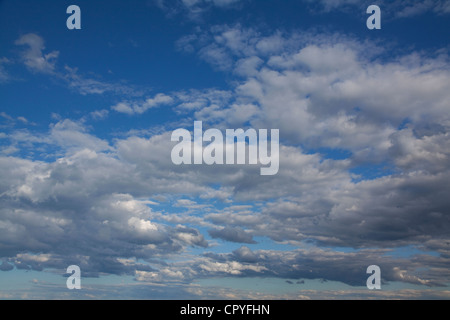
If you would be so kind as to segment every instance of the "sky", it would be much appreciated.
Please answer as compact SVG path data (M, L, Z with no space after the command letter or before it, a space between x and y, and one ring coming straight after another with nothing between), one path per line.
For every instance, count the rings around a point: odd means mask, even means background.
M450 258L450 0L403 1L309 0L160 0L100 1L2 0L0 10L0 299L450 299ZM264 177L256 165L176 165L171 162L172 132L180 127L193 132L194 121L203 121L203 129L279 129L279 172ZM367 6L374 4L381 8L381 29L367 29ZM367 266L378 265L381 271L381 290L367 289ZM66 286L69 265L80 266L81 290L69 290ZM67 9L72 4L81 9L81 29L67 29Z

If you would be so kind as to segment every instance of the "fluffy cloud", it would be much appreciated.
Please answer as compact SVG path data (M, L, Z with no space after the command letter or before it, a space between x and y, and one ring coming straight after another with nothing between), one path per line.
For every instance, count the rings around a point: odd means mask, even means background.
M195 117L215 121L226 121L239 112L243 114L240 126L249 121L253 127L283 128L281 137L292 143L300 144L313 149L324 147L347 150L352 153L354 161L382 161L390 158L389 153L398 127L405 123L412 125L416 135L420 135L423 129L433 127L442 132L449 126L449 119L445 112L449 89L450 72L448 66L449 55L436 53L432 57L416 53L395 57L387 61L382 61L378 58L379 48L371 45L361 45L351 39L335 35L323 35L315 37L309 33L284 36L278 33L264 36L254 30L242 29L239 25L234 27L215 27L211 34L205 33L191 37L191 44L198 47L199 56L216 66L239 74L245 77L235 89L235 104L208 105L196 110ZM217 62L213 58L219 50L223 56ZM229 121L226 125L239 126L238 121ZM236 62L226 66L222 63L227 60ZM211 39L209 45L204 39Z
M120 259L126 258L147 259L181 251L186 246L209 246L202 235L195 229L182 226L175 227L153 222L152 218L155 214L149 206L157 204L139 196L171 191L171 183L165 183L165 187L154 180L146 180L147 175L140 178L133 165L118 159L114 153L101 152L108 144L83 132L84 128L69 121L56 123L50 132L48 141L56 141L68 152L53 162L48 163L1 157L0 168L2 172L1 199L2 204L0 229L1 255L18 268L31 268L39 271L45 268L65 268L67 263L79 264L88 275L96 275L100 273L129 273L134 274L135 270L151 268L148 266L123 264ZM17 252L30 252L30 255L17 255ZM34 254L39 252L44 252L44 256ZM78 148L80 144L85 144L84 148ZM9 265L3 264L2 270Z
M44 42L43 38L33 33L29 33L22 36L15 42L16 45L25 46L25 48L22 53L22 58L24 63L31 71L36 72L47 73L51 74L54 73L56 61L59 55L59 51L53 51L49 53L44 54L43 50L45 49Z
M245 226L248 235L268 236L277 241L313 241L322 245L360 247L393 247L437 241L447 242L449 204L444 194L449 192L447 184L449 169L447 165L449 158L446 147L449 125L447 106L450 79L449 56L440 52L428 54L416 53L384 59L379 58L380 49L367 44L363 46L351 39L336 35L314 36L310 34L298 34L286 36L282 34L263 35L254 30L235 27L220 26L212 29L211 33L196 34L180 39L185 46L196 49L200 57L223 71L236 73L244 79L235 89L234 100L220 105L197 104L195 108L196 119L207 119L223 127L244 125L249 119L253 127L282 128L282 137L287 141L305 146L305 150L282 146L280 172L267 184L246 174L231 181L236 198L241 200L278 199L265 205L261 211L224 210L208 214L206 218L217 224L225 224L227 228L214 230L211 235L219 237L221 231ZM359 177L349 173L353 168L377 163L394 166L394 171L374 180L353 181ZM347 160L323 160L319 154L309 154L304 151L319 148L345 149L351 154ZM251 104L254 108L250 117L243 117L241 122L230 122L228 113L236 100L238 108ZM392 268L393 280L431 283L403 275L403 271ZM445 258L436 258L442 263ZM438 250L446 250L445 245Z
M147 100L125 100L111 108L122 113L141 114L150 108L166 105L183 119L145 138L137 134L109 141L96 137L82 121L61 120L51 125L49 132L37 134L23 130L13 130L1 137L19 151L38 144L49 157L46 161L22 159L18 156L0 157L0 243L1 271L12 267L37 270L66 268L69 264L80 264L85 275L114 274L134 275L137 281L160 284L166 281L186 285L185 292L198 290L186 284L196 279L227 276L272 277L287 279L322 279L338 281L355 286L364 285L366 266L380 264L384 282L396 281L429 286L443 286L448 281L449 237L449 158L448 133L450 125L448 110L450 76L449 57L444 53L395 55L386 60L375 46L363 46L353 39L336 35L262 33L240 27L219 26L182 39L179 43L197 52L199 58L238 78L230 90L204 89L159 94ZM219 128L239 127L280 128L281 136L279 174L263 178L255 166L174 166L170 160L171 144L169 127L181 125L191 128L194 119ZM54 71L43 53L43 43L32 37L25 43L31 48L23 60L38 71ZM282 251L249 249L257 236L300 248ZM231 252L216 254L206 252L212 241L205 237L249 245ZM405 258L394 258L389 251L399 247L421 248L422 253ZM388 165L391 169L373 178L359 168ZM202 248L204 255L189 254L189 246ZM323 247L354 248L344 252ZM343 159L335 156L337 150L345 151ZM184 259L168 261L175 255Z

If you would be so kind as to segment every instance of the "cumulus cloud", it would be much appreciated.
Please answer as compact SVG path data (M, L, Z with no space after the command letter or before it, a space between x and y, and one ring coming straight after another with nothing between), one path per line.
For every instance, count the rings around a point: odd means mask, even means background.
M334 35L314 37L308 34L286 35L278 34L262 35L254 30L237 27L220 26L212 29L211 34L204 33L184 38L182 42L196 49L200 58L227 72L233 72L245 78L236 88L234 98L255 107L251 117L243 117L242 124L250 119L253 126L283 128L283 137L292 143L304 145L306 150L282 146L280 172L266 185L246 175L230 181L237 199L279 199L265 205L261 212L242 212L226 209L206 215L206 219L228 227L210 231L211 236L230 236L224 231L244 226L253 235L268 236L277 241L311 241L323 245L359 247L397 247L440 239L445 243L447 239L449 203L443 195L449 191L445 182L448 178L448 155L445 148L449 121L446 110L449 78L448 56L437 53L414 53L385 60L378 58L374 49L370 55L366 46L361 46L351 39ZM397 172L374 180L353 181L354 175L348 171L360 164L387 163L394 164ZM196 116L222 122L231 118L224 116L233 100L223 107L205 104L192 104ZM347 160L323 160L319 154L310 154L303 151L321 147L347 149L350 155ZM407 276L392 267L392 280L428 284L436 282ZM245 61L254 61L251 68L246 67Z
M1 271L16 268L39 270L65 267L69 264L79 264L87 275L112 274L134 275L137 281L158 284L168 281L184 285L196 279L227 276L272 277L292 280L319 279L338 281L354 286L363 286L367 277L365 270L369 264L380 264L384 283L396 281L426 286L444 286L448 282L449 236L449 158L448 133L450 125L448 110L450 76L449 57L441 52L392 55L387 59L353 39L333 34L317 35L311 33L267 34L239 26L217 26L206 32L200 31L179 42L202 59L237 78L230 90L209 89L162 93L146 100L123 100L111 109L128 114L142 114L150 108L166 105L176 114L183 116L178 124L191 128L193 119L206 121L209 126L230 127L280 128L280 170L276 176L260 177L258 168L246 165L232 166L174 166L170 160L171 144L169 125L148 137L135 134L109 141L96 137L82 121L59 119L44 135L17 129L3 136L15 147L45 145L52 158L46 161L0 156L0 243ZM251 250L255 236L299 247L287 250ZM212 238L248 245L222 254L207 252ZM359 168L377 165L393 167L382 175L368 178ZM422 251L405 259L388 254L395 248L410 246ZM204 255L190 254L187 247L202 248ZM176 253L186 259L168 262ZM35 45L34 55L43 51L42 45ZM336 150L344 150L344 158L335 157ZM331 249L336 247L349 248L347 252ZM421 294L403 292L404 296ZM182 287L193 292L197 288Z
M212 64L221 67L226 59L237 62L223 69L244 74L244 80L235 88L236 100L247 102L237 104L237 110L245 111L245 106L252 105L253 110L243 119L242 124L250 119L253 126L283 128L282 137L294 143L300 143L310 148L330 147L349 150L358 161L370 159L386 160L392 141L391 137L405 120L414 123L415 127L448 127L449 119L444 115L449 91L449 79L448 56L437 53L432 57L417 53L398 57L381 63L368 47L348 38L332 35L315 37L309 33L286 36L280 34L262 35L254 30L242 29L239 25L234 27L214 27L211 34L201 34L199 38L209 38L213 46L196 41L192 42L198 47L199 56ZM212 105L195 111L202 118L214 117L223 119L228 110L233 114L232 108L219 106L220 111ZM226 57L217 62L205 56L204 51L224 52ZM242 61L258 61L256 67L249 70ZM276 45L268 52L262 49L268 40ZM423 111L427 109L427 118L423 117Z
M48 163L1 157L0 164L2 175L0 222L2 250L0 255L9 263L21 268L37 270L67 267L66 263L79 264L87 276L102 273L125 274L134 274L134 270L151 269L148 265L123 263L123 259L150 259L156 255L162 255L179 252L186 246L208 247L203 236L195 229L182 226L172 227L150 220L155 213L149 208L156 203L148 200L148 196L171 188L172 182L167 182L165 187L155 181L146 180L148 173L137 181L138 173L134 170L133 165L118 159L103 141L84 132L80 125L67 120L55 124L49 134L48 142L58 143L67 153L53 162ZM18 255L17 252L30 252L26 255ZM2 269L7 269L8 264L3 264ZM141 198L146 193L147 198Z

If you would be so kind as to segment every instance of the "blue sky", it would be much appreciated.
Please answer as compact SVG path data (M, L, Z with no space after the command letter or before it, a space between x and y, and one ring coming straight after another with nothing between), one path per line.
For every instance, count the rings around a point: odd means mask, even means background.
M269 1L245 0L53 1L3 1L0 9L0 298L50 299L55 298L183 299L236 298L240 299L415 298L449 299L449 197L450 72L449 53L450 2L445 0L410 1L298 0ZM203 121L204 128L280 129L280 170L275 176L261 176L255 166L172 165L170 156L172 131L179 128L193 129L194 121ZM73 263L81 267L83 289L75 291L65 288L65 269ZM382 268L382 290L372 292L366 288L366 267L375 264ZM373 3L381 6L382 30L368 30L366 8ZM66 29L66 8L73 3L81 8L81 30Z

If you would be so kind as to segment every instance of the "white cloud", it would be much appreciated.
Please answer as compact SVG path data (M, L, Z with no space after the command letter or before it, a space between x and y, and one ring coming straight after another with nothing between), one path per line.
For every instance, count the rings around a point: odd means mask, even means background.
M49 138L57 144L67 149L82 149L87 150L102 151L110 149L108 142L107 142L87 133L86 128L80 124L70 120L66 119L59 122L51 126L51 130Z
M247 264L243 264L235 261L225 262L218 262L206 261L198 266L199 268L205 271L213 273L225 274L238 275L242 274L242 272L248 270L256 272L260 272L265 270L265 267Z
M79 147L93 145L95 150L79 149L49 163L9 158L0 159L2 181L0 188L2 199L0 243L9 244L11 256L5 255L8 261L24 268L42 269L61 266L68 259L79 261L80 254L91 258L82 260L84 270L93 276L99 272L133 274L137 270L149 272L135 275L142 281L163 282L168 279L191 279L218 275L251 276L275 272L282 277L327 278L352 283L356 281L353 273L328 274L336 265L336 258L332 253L317 251L288 252L282 257L279 252L253 252L243 249L224 260L212 259L188 261L156 270L142 270L143 266L122 263L131 256L151 261L153 256L167 257L184 251L187 246L207 247L208 243L198 230L181 225L172 228L160 221L185 224L188 220L196 225L217 229L213 236L232 241L252 243L252 236L270 237L276 241L301 241L309 239L327 245L371 247L378 246L389 247L423 243L426 239L431 249L433 239L445 239L447 205L445 201L447 173L416 172L406 175L353 183L348 172L349 161L324 160L317 154L308 155L293 147L281 146L281 167L278 175L266 181L249 169L200 167L178 168L168 163L170 153L169 132L147 139L132 137L117 141L106 154L94 146L103 144L76 123L62 120L56 130L81 133L76 143ZM434 285L443 279L434 271L443 259L427 260L417 257L417 261L409 267L402 265L402 273L388 272L386 276L392 281L402 281ZM156 203L146 200L159 194L169 194L174 203L196 211L193 216L154 211L150 207ZM211 193L214 198L202 198L210 205L222 197L220 192L226 192L226 197L239 202L259 202L258 206L230 206L222 210L207 207L187 198ZM439 151L430 144L440 144L443 140L422 140L415 138L415 144L407 147L419 151L417 163L421 163L421 148L430 154L430 158L440 159ZM46 261L13 258L20 249L35 255L45 249L52 248ZM308 276L308 270L295 266L294 261L300 266L305 256L314 258L315 263L307 266L318 272ZM73 144L71 139L54 140L52 130L47 139L70 150ZM414 268L425 265L434 266L429 272L414 278ZM410 190L429 190L430 195L420 197ZM342 254L337 256L339 261L347 261L355 256ZM222 191L209 187L211 183L223 185ZM382 251L366 259L381 259ZM400 148L398 158L401 162L404 156ZM404 165L409 167L412 160L408 159ZM99 253L96 248L102 248L105 254ZM282 269L291 264L292 269Z
M256 128L279 128L282 134L279 174L269 178L260 176L258 168L247 166L174 166L170 160L170 134L165 127L146 138L132 134L111 143L92 134L81 121L58 120L45 135L19 130L5 136L15 148L45 143L54 159L45 162L8 157L0 157L0 243L4 248L2 269L11 269L7 264L36 269L61 267L67 261L80 261L88 274L110 273L135 275L137 280L161 284L166 280L181 281L220 276L259 276L334 280L353 285L364 285L367 262L380 261L386 280L428 285L442 285L448 278L448 203L449 159L448 132L450 125L448 110L450 74L447 55L436 56L414 53L385 61L351 39L333 35L295 34L286 35L279 33L265 35L238 27L219 26L208 33L200 32L188 41L201 57L241 77L230 90L189 90L169 94L161 93L147 100L123 101L111 108L121 113L138 114L161 105L173 105L173 112L183 115L181 123L192 126L192 118L200 118L221 128L251 125ZM231 253L194 255L186 248L190 246L208 248L207 229L211 237L239 243L252 243L258 237L308 248L293 250L253 250L243 247ZM387 162L396 168L382 177L353 182L352 168ZM389 247L419 246L442 254L438 256L423 254L396 260L388 255ZM348 159L334 160L320 154L320 148L345 149L350 155ZM358 248L352 252L318 249L321 245ZM45 260L16 255L25 252L34 257L45 251ZM157 208L149 199L158 198L166 202ZM184 258L170 264L167 260L175 255ZM129 259L143 259L145 264L135 263Z
M140 102L120 102L110 108L118 112L127 114L131 115L136 114L142 114L149 109L158 107L164 105L168 105L173 103L173 98L165 94L159 93L153 98L149 98L144 101Z
M43 38L33 33L29 33L22 36L17 40L15 42L16 45L27 46L22 53L22 58L25 65L31 70L35 72L39 72L44 73L53 74L55 70L56 59L60 56L58 51L53 51L44 55L43 51L45 48Z
M90 116L95 120L99 120L104 119L108 116L109 112L108 110L104 109L100 110L97 110L90 113Z
M371 46L358 44L356 40L332 34L328 35L299 34L283 35L279 33L262 35L254 30L243 29L238 25L233 27L221 26L213 28L211 33L203 32L192 38L191 44L197 47L199 56L222 70L237 73L245 78L235 89L234 101L240 101L230 109L227 105L192 103L187 106L195 110L195 117L216 121L227 120L229 126L238 126L250 121L253 127L282 128L282 137L294 143L301 143L310 148L329 147L352 151L356 161L381 161L389 157L388 153L391 147L391 136L405 120L412 121L416 127L423 126L425 122L438 126L448 127L450 120L445 111L449 91L450 75L448 65L449 57L441 53L435 53L432 57L417 53L393 58L388 62L381 62L378 57L377 49L373 50ZM220 59L213 59L215 51L220 53ZM226 104L233 104L233 99ZM209 39L209 44L203 39ZM424 109L427 115L424 119Z
M257 74L259 68L263 62L263 60L256 56L252 56L252 57L242 59L237 62L235 70L235 73L239 75L246 76L246 77L253 76Z
M437 174L437 173L446 171L448 162L450 159L449 149L450 151L450 144L449 133L438 133L434 135L424 136L419 138L414 135L413 131L409 129L405 129L396 133L392 136L392 145L389 151L395 159L397 165L406 171L419 171L424 170L428 172Z
M144 220L136 217L131 217L128 221L128 225L138 232L154 231L158 230L156 225L153 224L149 221Z
M85 77L78 72L78 69L65 65L63 69L58 69L56 63L59 56L59 51L53 51L49 53L44 53L45 48L44 44L45 42L42 37L34 33L29 33L22 36L15 41L15 45L21 46L25 46L21 53L21 60L28 69L33 72L42 73L51 76L55 79L62 82L67 86L76 90L82 95L111 93L118 94L126 94L129 96L141 96L142 92L122 83L110 83L97 79ZM5 58L0 58L0 81L5 81L10 78L6 73L2 65L11 62Z

